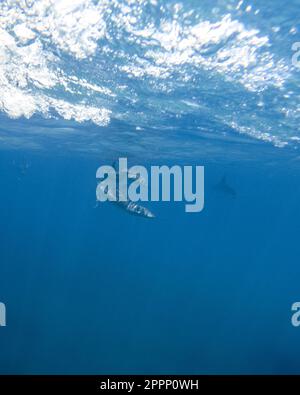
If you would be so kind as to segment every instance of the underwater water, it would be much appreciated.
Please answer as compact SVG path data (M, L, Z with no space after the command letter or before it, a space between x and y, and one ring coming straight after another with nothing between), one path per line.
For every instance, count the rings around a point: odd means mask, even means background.
M293 62L293 44L299 40L300 2L291 0L282 8L282 1L190 0L59 0L3 0L0 5L0 300L7 308L7 326L0 328L0 373L19 374L300 374L300 329L291 324L292 304L300 300L300 209L300 140L299 125L300 71ZM96 169L103 164L111 164L122 155L133 165L205 165L205 209L199 213L185 213L184 202L150 202L145 204L157 216L151 220L132 215L109 202L96 204ZM227 188L221 183L225 176Z

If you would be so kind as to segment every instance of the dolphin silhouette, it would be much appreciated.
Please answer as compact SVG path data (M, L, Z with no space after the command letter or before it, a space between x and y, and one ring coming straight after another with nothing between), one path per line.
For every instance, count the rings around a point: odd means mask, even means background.
M220 191L221 192L234 198L237 196L236 190L228 184L226 177L226 175L224 175L220 181L214 186L214 190Z

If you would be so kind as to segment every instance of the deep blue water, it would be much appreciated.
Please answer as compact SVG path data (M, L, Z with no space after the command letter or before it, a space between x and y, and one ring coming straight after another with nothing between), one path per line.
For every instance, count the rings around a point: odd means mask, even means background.
M265 373L299 373L299 331L291 325L291 304L299 299L299 221L299 166L294 166L286 159L274 163L226 164L211 163L206 166L206 208L201 214L186 214L181 203L156 203L151 206L158 217L153 221L133 216L108 203L95 209L95 160L25 154L32 166L19 181L11 160L20 157L21 152L1 154L1 258L0 281L1 297L8 307L7 327L1 329L1 373ZM236 199L222 194L213 188L225 172L237 193Z
M180 8L175 1L141 1L139 6L129 6L129 15L138 21L130 22L121 6L125 1L112 1L113 6L99 2L77 0L77 9L61 8L49 15L43 9L47 0L39 0L40 10L28 4L21 11L16 4L8 6L13 19L4 26L9 38L0 30L7 43L2 45L0 116L0 299L7 307L7 326L0 329L0 373L78 373L95 374L174 373L183 374L300 373L300 329L291 326L291 305L300 299L299 235L300 223L299 110L299 71L291 64L291 44L297 40L300 3L291 0L282 11L280 1L224 2L188 1ZM131 163L149 166L154 164L205 165L205 210L197 214L185 214L183 203L151 203L147 205L157 215L153 221L134 216L109 203L95 205L96 171L101 164L110 164L120 156L127 156ZM84 17L78 32L63 16L83 15L90 10L104 18L96 21L92 30ZM224 175L236 193L234 197L215 188ZM53 17L62 27L58 35L42 33L49 28L47 17ZM21 19L34 36L27 35L15 29ZM45 26L39 30L34 14L42 16ZM167 40L172 33L162 25L170 23L174 27L172 43ZM86 80L74 82L73 75ZM103 93L98 86L112 90ZM24 53L32 55L27 63ZM104 9L93 8L101 3Z

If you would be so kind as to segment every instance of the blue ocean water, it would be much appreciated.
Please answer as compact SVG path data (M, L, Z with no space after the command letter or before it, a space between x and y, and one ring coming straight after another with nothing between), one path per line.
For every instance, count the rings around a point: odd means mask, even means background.
M299 97L300 72L292 60L292 45L299 40L300 1L292 0L283 8L281 1L234 1L115 0L105 1L4 0L0 5L0 208L1 228L0 261L0 299L7 307L7 326L0 328L0 373L36 374L156 374L269 374L300 373L300 330L291 325L291 304L300 300L299 235L300 212ZM96 204L96 169L103 164L110 164L121 156L127 157L131 165L205 165L205 210L199 213L187 214L182 203L147 203L157 217L151 220L131 215L110 203ZM216 187L225 176L234 194Z

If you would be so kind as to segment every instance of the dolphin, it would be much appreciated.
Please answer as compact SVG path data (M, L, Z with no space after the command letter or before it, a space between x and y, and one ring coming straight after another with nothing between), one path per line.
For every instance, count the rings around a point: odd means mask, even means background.
M214 186L214 190L220 191L221 192L234 198L235 198L237 194L234 188L229 185L227 181L225 174L220 181Z
M112 167L116 170L117 180L117 184L116 182L117 187L115 192L106 190L105 192L108 194L111 202L114 203L121 208L127 211L128 213L150 219L155 218L155 216L149 209L134 202L129 199L120 199L120 193L118 185L119 185L118 178L119 180L120 175L119 171L117 171L116 167L116 163L113 163ZM145 180L140 176L141 177L133 177L131 174L131 178L138 180L140 184L144 184ZM129 174L129 172L126 173Z

